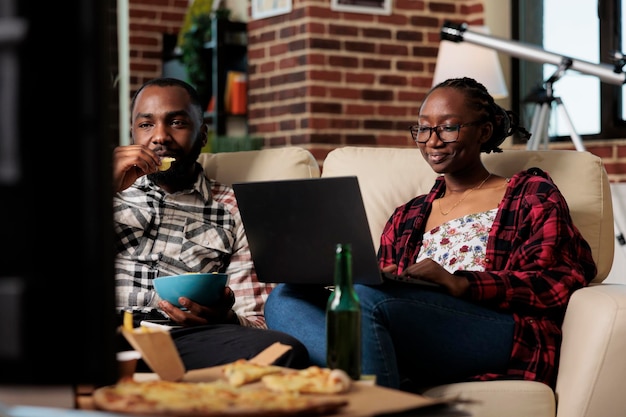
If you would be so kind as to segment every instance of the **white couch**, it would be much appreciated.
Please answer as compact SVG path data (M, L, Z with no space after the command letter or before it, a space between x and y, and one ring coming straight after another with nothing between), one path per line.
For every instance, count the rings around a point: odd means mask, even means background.
M483 155L485 163L492 172L507 176L526 168L537 166L549 172L567 199L574 221L590 244L598 267L598 273L592 286L577 291L570 300L563 328L563 342L557 384L555 392L544 384L526 381L499 381L459 383L433 387L422 394L435 397L452 395L475 401L461 406L477 417L584 417L626 416L626 396L621 385L626 379L626 285L601 283L610 271L614 253L614 230L610 187L601 159L587 152L560 150L535 151L506 150L500 154ZM415 195L427 192L432 185L435 175L416 148L343 147L331 151L323 162L321 177L354 175L358 177L374 242L377 246L382 228L392 210ZM209 155L204 153L200 159L209 175L227 183L245 181L303 177L312 178L320 176L320 169L309 151L296 147Z

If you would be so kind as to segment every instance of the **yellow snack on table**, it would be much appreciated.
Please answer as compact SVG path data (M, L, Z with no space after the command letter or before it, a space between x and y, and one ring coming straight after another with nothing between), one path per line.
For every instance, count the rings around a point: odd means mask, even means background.
M123 314L123 325L124 329L131 331L132 331L134 327L133 322L133 315L132 311L125 310Z

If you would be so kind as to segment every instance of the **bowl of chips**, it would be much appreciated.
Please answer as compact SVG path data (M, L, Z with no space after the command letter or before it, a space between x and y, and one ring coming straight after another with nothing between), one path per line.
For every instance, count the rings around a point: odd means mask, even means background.
M186 297L199 304L206 306L210 306L218 301L222 295L225 287L228 283L228 273L189 273L177 275L166 276L155 278L153 282L155 289L160 298L165 300L178 307L181 307L178 301L179 297Z

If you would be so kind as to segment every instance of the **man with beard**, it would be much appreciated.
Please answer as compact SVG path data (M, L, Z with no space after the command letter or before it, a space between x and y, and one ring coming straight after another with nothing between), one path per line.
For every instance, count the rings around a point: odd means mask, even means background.
M207 140L208 127L205 123L197 91L183 80L160 78L146 82L135 94L131 103L131 145L115 147L113 158L116 302L120 311L132 309L135 319L166 319L180 327L170 331L186 370L223 364L242 358L251 358L276 341L293 346L291 350L277 361L279 365L301 368L308 366L308 354L302 343L283 333L267 329L263 313L265 301L273 286L258 282L233 189L206 177L200 164L195 162ZM153 287L153 279L163 275L221 272L229 274L229 285L216 305L204 306L184 297L180 298L181 309L159 298Z

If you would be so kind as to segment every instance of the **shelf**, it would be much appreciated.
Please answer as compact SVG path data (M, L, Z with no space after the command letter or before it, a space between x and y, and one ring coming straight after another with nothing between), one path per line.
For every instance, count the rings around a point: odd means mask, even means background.
M216 135L223 136L230 136L229 127L235 122L237 132L239 132L243 123L247 135L247 114L231 114L226 111L224 100L228 71L238 71L247 75L248 70L247 49L247 24L243 22L233 22L228 20L212 18L210 22L211 26L211 41L204 44L202 48L202 58L208 79L201 92L203 105L207 107L212 97L216 97L212 111L206 111L204 115L205 119L211 126ZM163 75L188 80L187 70L181 60L181 53L176 47L177 35L169 34L163 34Z
M212 76L212 93L216 98L213 111L207 114L212 117L214 133L219 136L228 136L228 119L234 118L246 120L246 115L233 115L226 112L224 100L226 89L228 71L238 71L247 74L248 65L247 58L247 24L243 22L233 22L223 19L213 18L212 23L212 40L204 45L208 55L211 60ZM247 121L245 125L247 131Z

